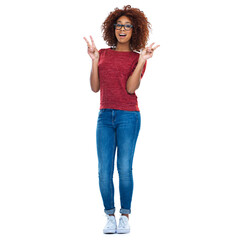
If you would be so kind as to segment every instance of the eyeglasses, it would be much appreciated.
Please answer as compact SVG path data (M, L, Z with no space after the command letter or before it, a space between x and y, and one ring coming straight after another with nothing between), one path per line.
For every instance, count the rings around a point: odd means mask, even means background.
M115 29L120 30L121 30L122 26L124 26L124 28L127 32L128 31L132 28L133 28L133 25L129 24L124 25L120 24L114 24L115 28Z

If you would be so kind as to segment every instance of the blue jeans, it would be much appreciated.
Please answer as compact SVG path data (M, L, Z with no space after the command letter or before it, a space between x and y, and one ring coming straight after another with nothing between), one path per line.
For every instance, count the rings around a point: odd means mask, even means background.
M133 183L132 166L135 149L141 123L141 116L139 111L130 111L111 109L100 109L98 117L96 133L96 137L98 161L98 169L99 185L104 207L104 212L107 214L112 214L115 212L114 197L114 192L113 177L115 153L117 147L117 166L119 177L119 189L121 206L120 213L127 214L131 214L131 205L133 190Z

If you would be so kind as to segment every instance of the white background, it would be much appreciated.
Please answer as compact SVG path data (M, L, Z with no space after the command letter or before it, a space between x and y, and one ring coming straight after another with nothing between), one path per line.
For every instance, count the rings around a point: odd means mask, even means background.
M240 84L239 9L236 1L215 1L211 0L193 1L85 1L1 1L0 8L0 192L0 239L59 239L113 239L117 238L132 239L204 239L240 239L240 170L239 166L240 154L239 148L240 144ZM100 93L91 92L89 80L91 68L91 60L87 53L87 47L83 37L93 36L98 49L108 47L102 38L101 25L110 12L116 7L122 8L126 4L139 8L145 13L153 27L148 44L154 42L161 45L149 60L140 88L136 91L142 118L142 122L133 162L134 190L130 219L131 233L127 235L103 235L102 230L106 221L98 184L96 142L95 135L100 99ZM118 187L118 174L115 169L114 179L115 185L116 215L118 220L120 207Z

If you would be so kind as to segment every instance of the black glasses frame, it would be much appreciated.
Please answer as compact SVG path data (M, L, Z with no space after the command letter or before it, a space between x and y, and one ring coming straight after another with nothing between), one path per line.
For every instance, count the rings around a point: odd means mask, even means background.
M117 29L117 25L121 25L119 29L117 30L121 30L122 26L124 26L124 28L126 31L130 31L130 29L126 29L126 25L129 25L130 25L130 28L133 28L133 25L129 24L125 24L125 25L121 24L114 24L115 29Z

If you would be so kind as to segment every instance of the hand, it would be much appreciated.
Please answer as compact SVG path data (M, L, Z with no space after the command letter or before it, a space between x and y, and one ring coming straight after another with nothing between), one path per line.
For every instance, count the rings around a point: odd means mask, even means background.
M153 43L148 47L147 47L144 49L142 51L140 55L140 58L144 60L146 60L152 57L153 55L154 50L159 47L161 46L159 45L158 45L153 48L151 47L155 44Z
M90 40L91 38L92 46L85 37L83 37L87 44L88 48L88 53L92 60L98 60L99 58L99 53L97 49L93 40L92 36L90 34Z

